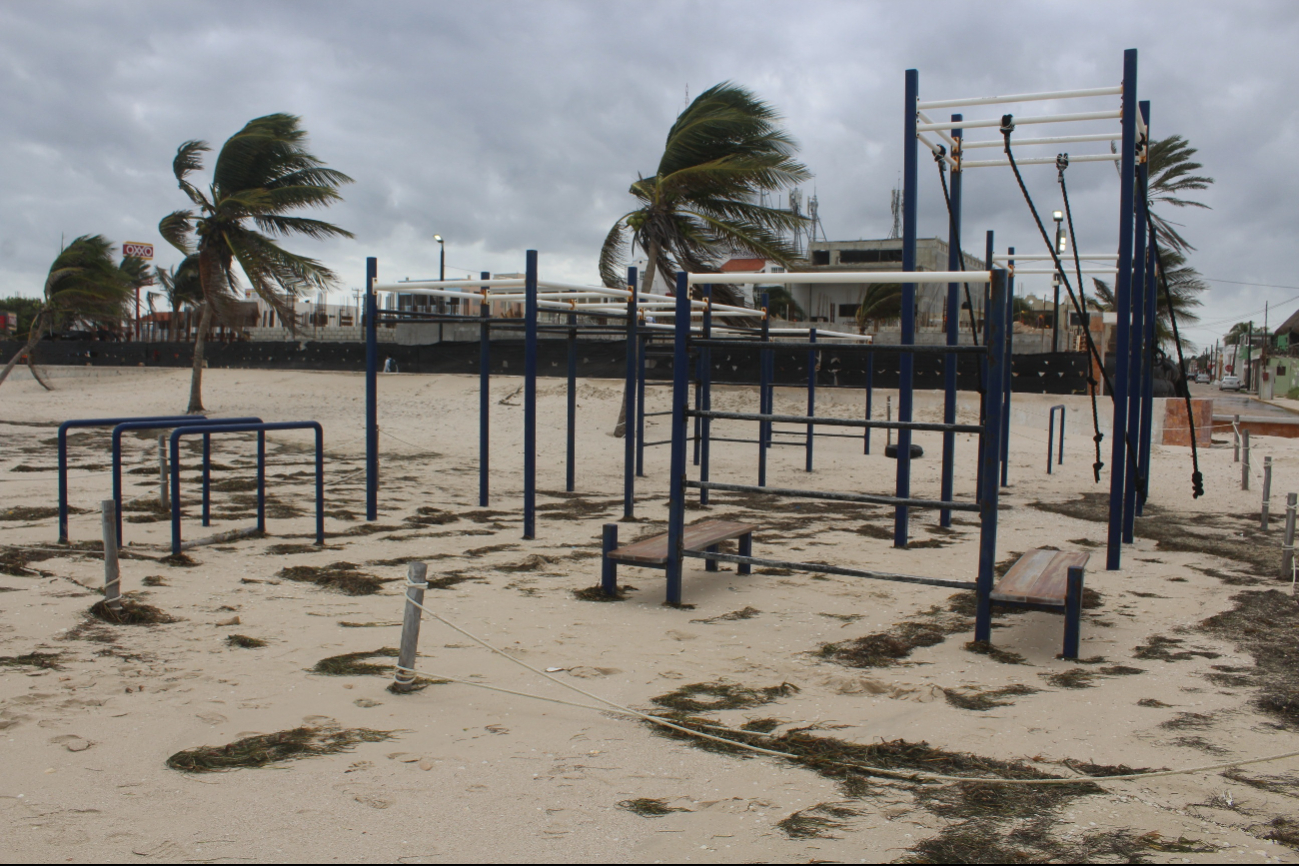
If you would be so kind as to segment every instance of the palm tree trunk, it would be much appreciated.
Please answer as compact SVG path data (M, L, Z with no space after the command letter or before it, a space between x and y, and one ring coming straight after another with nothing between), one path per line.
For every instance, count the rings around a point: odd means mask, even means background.
M186 414L204 413L201 396L203 359L206 334L212 320L212 304L206 301L202 307L202 312L194 343L192 376L189 403Z
M651 291L656 272L656 263L661 250L660 244L656 241L652 241L648 253L649 257L644 277L640 284L640 292ZM620 404L619 416L613 434L614 438L621 438L625 436L627 423L626 412L628 394L627 393L627 384L624 380L624 389L623 398ZM627 352L637 351L637 347L628 346Z
M18 362L27 356L31 365L31 353L43 333L46 319L46 310L42 309L38 311L29 329L29 338L27 344L12 357L0 373L0 385L4 382ZM33 364L31 368L34 376L40 384L48 390L53 390L37 375Z

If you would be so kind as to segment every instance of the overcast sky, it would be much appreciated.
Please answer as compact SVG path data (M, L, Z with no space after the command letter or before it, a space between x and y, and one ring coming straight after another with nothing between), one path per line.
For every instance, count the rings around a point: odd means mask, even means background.
M99 232L116 241L154 241L163 266L180 259L156 234L159 218L188 204L170 173L176 146L192 137L219 145L251 118L278 111L301 115L315 154L356 180L324 217L356 233L355 241L290 241L290 248L325 261L346 291L363 284L365 256L378 256L381 280L437 275L436 232L447 239L448 275L522 270L524 249L538 248L544 275L595 282L596 256L608 228L633 203L626 189L638 173L653 174L667 130L687 98L724 79L745 85L780 109L814 177L803 192L818 195L823 226L831 240L886 237L891 225L889 195L901 170L904 69L919 68L922 100L1118 85L1124 48L1140 50L1139 92L1152 104L1152 134L1187 136L1216 185L1201 197L1213 210L1172 212L1198 250L1191 260L1213 285L1191 337L1203 345L1271 302L1273 326L1299 306L1299 278L1292 264L1299 182L1288 144L1299 136L1294 83L1299 80L1299 3L1111 3L619 2L354 3L350 2L42 2L0 3L0 201L0 294L36 295L61 239ZM965 184L965 248L981 254L985 230L994 229L998 247L1040 252L1043 248L1008 168L970 170ZM1113 252L1117 244L1118 178L1111 164L1072 166L1068 175L1082 250ZM946 235L946 220L934 165L921 155L920 235ZM1054 167L1025 168L1026 179L1042 212L1060 207ZM1108 107L1104 100L1086 104L1034 103L1008 109L1022 115ZM999 116L1001 108L982 108L966 117ZM1105 149L1084 143L1071 154Z

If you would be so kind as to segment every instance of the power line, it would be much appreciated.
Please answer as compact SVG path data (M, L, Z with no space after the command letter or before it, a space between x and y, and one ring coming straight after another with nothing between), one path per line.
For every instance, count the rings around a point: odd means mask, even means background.
M1199 278L1211 282L1216 282L1255 287L1262 287L1284 289L1299 291L1299 286L1288 285L1266 284L1229 280L1204 276Z

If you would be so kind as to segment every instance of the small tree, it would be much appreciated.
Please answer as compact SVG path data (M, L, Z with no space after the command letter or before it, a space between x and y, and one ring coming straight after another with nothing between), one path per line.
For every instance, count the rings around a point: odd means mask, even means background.
M213 171L213 180L206 195L189 181L189 174L202 169L201 154L211 149L205 142L190 140L179 146L172 168L180 187L198 209L173 212L162 219L158 229L163 238L188 256L195 253L202 294L201 314L195 345L188 413L202 412L201 383L205 339L215 316L225 316L237 298L238 281L233 269L237 262L254 291L286 321L294 321L291 301L302 291L327 288L336 281L335 275L319 262L284 250L273 239L298 234L313 238L352 237L351 233L327 222L290 215L293 211L310 207L326 207L342 198L337 188L353 179L328 167L305 149L306 133L296 115L274 114L252 120L222 146Z
M864 334L869 324L876 333L881 325L900 319L902 299L902 284L880 283L870 284L863 290L861 303L858 307L856 318L859 332Z
M132 296L138 269L134 263L140 260L129 257L119 265L113 262L113 245L101 235L85 235L75 239L62 250L51 265L44 285L43 300L30 326L26 345L13 356L0 373L0 383L4 382L16 364L25 357L36 377L46 389L51 389L37 374L31 354L35 346L47 331L70 322L82 322L93 326L118 328L127 311L127 302Z

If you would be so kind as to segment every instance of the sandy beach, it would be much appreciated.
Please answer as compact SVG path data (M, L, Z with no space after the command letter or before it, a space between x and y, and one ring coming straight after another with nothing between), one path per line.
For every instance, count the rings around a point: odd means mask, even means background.
M1064 465L1045 474L1046 426L1015 426L998 540L999 561L1043 545L1091 552L1080 663L1059 659L1064 619L1040 611L998 615L991 654L973 652L969 597L950 589L760 569L747 577L687 559L683 610L664 606L662 572L621 567L627 599L599 604L573 595L599 582L601 525L621 517L623 440L612 437L622 383L590 379L579 383L577 494L564 494L564 382L540 381L538 538L522 540L521 378L492 380L492 501L477 504L477 377L386 375L379 380L383 479L378 523L364 522L364 378L359 374L208 369L203 382L209 415L324 424L327 545L314 547L309 436L270 434L268 536L191 550L189 563L167 563L169 523L157 513L156 434L126 437L124 593L175 620L157 625L110 625L88 614L104 583L100 542L99 502L110 495L108 432L71 436L71 550L57 547L55 429L66 418L177 413L186 405L186 370L58 369L49 394L24 374L0 388L0 844L6 861L868 862L1030 852L1034 861L1297 862L1299 758L1229 770L1054 788L931 785L852 772L845 763L893 760L900 770L1059 777L1190 767L1299 750L1298 606L1278 576L1285 493L1299 489L1299 440L1255 437L1253 489L1243 492L1227 433L1200 454L1207 496L1191 499L1189 448L1154 446L1149 504L1119 571L1104 570L1108 479L1093 483L1090 433L1070 431ZM398 646L407 561L429 563L426 606L470 634L589 692L641 712L686 711L779 752L824 737L829 763L717 751L623 716L446 682L393 695L389 655L355 659L384 667L354 676L315 672L321 660ZM962 580L976 575L978 527L973 513L942 529L934 512L915 511L911 549L893 548L889 508L722 494L687 518L729 517L755 523L754 554ZM877 430L870 457L857 439L818 439L815 472L805 473L802 447L772 448L771 485L891 494L894 468ZM420 672L593 705L426 616L420 642ZM254 450L247 436L214 440L214 525L198 526L198 457L187 444L182 475L187 539L250 524ZM360 730L344 749L258 767L195 774L167 766L173 754L303 727L320 743ZM654 533L666 521L666 446L650 450L637 490L637 521L619 524L623 540ZM756 445L715 443L712 480L755 483ZM913 490L938 494L940 435L920 434ZM861 391L819 390L818 414L858 416ZM958 436L957 491L973 500L976 441ZM713 408L757 411L756 388L716 387ZM1017 407L1065 403L1078 423L1091 423L1086 399L1015 394ZM1263 456L1273 457L1272 526L1258 531ZM804 412L804 391L780 389L776 412ZM938 394L918 394L917 420L941 420ZM961 419L977 420L976 395L962 394ZM751 437L738 421L713 435ZM668 408L663 389L650 389L654 408Z

